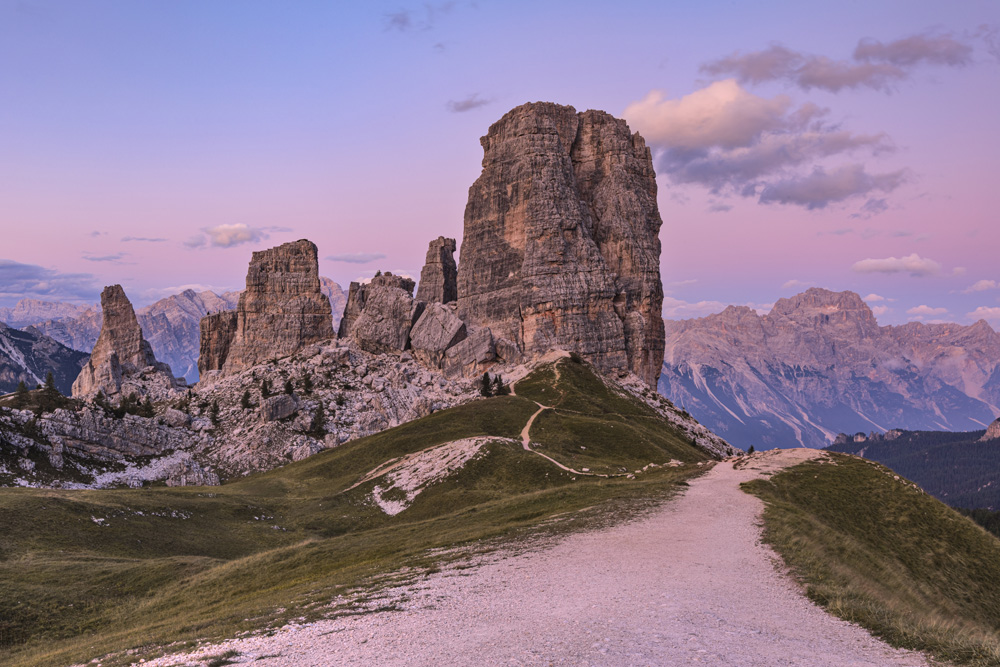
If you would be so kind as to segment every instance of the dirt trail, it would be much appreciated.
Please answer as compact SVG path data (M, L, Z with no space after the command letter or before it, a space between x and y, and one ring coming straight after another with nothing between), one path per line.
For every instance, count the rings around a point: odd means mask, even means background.
M828 615L805 598L793 582L774 568L772 551L759 544L761 501L739 490L739 482L822 453L800 449L759 455L737 470L731 461L721 463L693 482L686 493L643 519L602 531L573 535L551 548L495 560L472 570L445 570L411 588L403 612L384 612L343 618L280 631L273 636L239 640L206 650L204 656L233 648L242 654L237 660L262 667L340 665L648 665L701 664L724 665L928 665L922 655L894 650L859 628ZM154 664L194 664L176 658Z

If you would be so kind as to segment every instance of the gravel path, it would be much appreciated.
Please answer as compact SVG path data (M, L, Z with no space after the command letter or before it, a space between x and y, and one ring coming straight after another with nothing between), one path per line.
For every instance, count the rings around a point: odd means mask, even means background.
M432 576L412 588L404 611L371 613L282 630L272 636L233 641L200 651L202 657L233 649L242 654L234 660L264 667L340 665L663 665L698 663L718 665L928 665L922 655L892 649L857 627L834 618L809 602L789 579L775 570L772 551L759 544L761 501L739 490L738 483L820 453L798 449L756 455L749 466L738 471L727 461L693 482L686 494L641 520L599 531L573 535L546 549L495 560L469 570L449 570ZM188 657L154 660L155 665L201 664Z

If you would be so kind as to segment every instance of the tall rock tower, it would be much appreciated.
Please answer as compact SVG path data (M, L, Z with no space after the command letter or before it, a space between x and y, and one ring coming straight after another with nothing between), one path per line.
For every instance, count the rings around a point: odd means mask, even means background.
M630 370L655 388L663 360L664 328L661 313L663 294L659 270L661 220L656 203L657 188L650 152L641 136L631 133L625 122L601 111L576 112L575 108L548 103L528 103L512 110L491 127L481 142L484 149L483 172L470 189L458 275L458 309L460 317L472 326L489 327L500 349L516 349L527 361L557 347L578 353L603 371Z
M78 398L89 398L95 396L99 391L108 396L115 396L121 392L124 380L138 375L149 368L158 376L162 376L162 386L171 387L176 384L169 366L156 360L151 347L144 337L133 308L121 285L113 285L104 288L101 295L103 322L100 334L89 359L72 386L72 396Z
M333 337L331 306L328 299L322 292L318 268L317 248L312 242L303 239L266 250L253 253L246 280L246 289L241 295L235 312L224 312L204 317L201 322L201 349L199 361L199 372L221 370L225 374L235 373L268 360L292 354L307 344Z

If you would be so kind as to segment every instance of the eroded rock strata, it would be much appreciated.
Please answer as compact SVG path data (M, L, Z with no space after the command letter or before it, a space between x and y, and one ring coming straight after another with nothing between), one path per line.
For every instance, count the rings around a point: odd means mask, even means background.
M332 337L332 319L330 302L322 292L318 269L317 249L313 243L305 239L253 253L246 279L246 289L240 296L236 311L235 327L230 340L216 339L214 346L207 339L206 328L202 327L202 350L208 352L204 362L198 360L201 372L219 370L224 374L231 374L273 358L288 356L308 344ZM208 322L209 333L218 333L224 328L222 320Z
M101 297L103 320L101 332L88 361L73 384L72 393L73 397L88 398L100 392L111 398L121 393L126 379L142 380L149 384L151 390L155 384L161 394L176 385L169 366L157 361L149 344L144 337L132 306L120 284L104 288ZM136 386L131 386L132 391L142 396L150 392Z
M442 236L430 242L416 296L417 300L429 303L450 303L457 300L457 267L454 257L456 249L456 240Z
M662 288L659 273L659 229L662 224L656 204L656 181L649 150L640 136L630 132L626 123L598 110L578 113L572 107L535 102L515 108L492 126L481 142L484 148L483 173L470 189L458 275L458 313L468 325L490 329L497 348L531 360L556 347L577 352L602 371L631 371L655 387L663 355Z

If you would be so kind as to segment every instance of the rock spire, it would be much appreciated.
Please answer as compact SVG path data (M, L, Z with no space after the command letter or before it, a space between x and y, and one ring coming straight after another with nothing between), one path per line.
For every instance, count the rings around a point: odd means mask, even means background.
M424 266L422 270L416 296L417 300L429 303L449 303L457 300L457 268L454 257L454 253L456 249L456 240L441 236L430 242Z
M308 344L331 338L333 334L330 302L322 291L318 268L317 248L312 242L303 239L266 250L253 253L246 280L246 289L241 295L234 315L221 313L204 318L201 323L201 355L199 359L199 372L219 370L224 374L235 373L268 360L292 354Z
M657 187L650 152L640 135L631 133L626 123L598 110L577 113L573 107L534 102L517 107L492 126L481 142L484 149L483 172L470 189L458 276L458 315L470 326L490 328L499 352L531 360L556 347L577 352L602 371L632 371L653 387L659 375L664 349L664 332L661 311L663 295L659 267L661 221L656 202Z
M133 308L121 285L112 285L104 289L101 296L103 319L102 328L89 360L73 384L72 393L74 397L93 397L99 390L109 397L121 393L124 380L137 376L148 369L161 376L165 385L171 387L176 384L169 366L157 361L150 345L144 337Z

